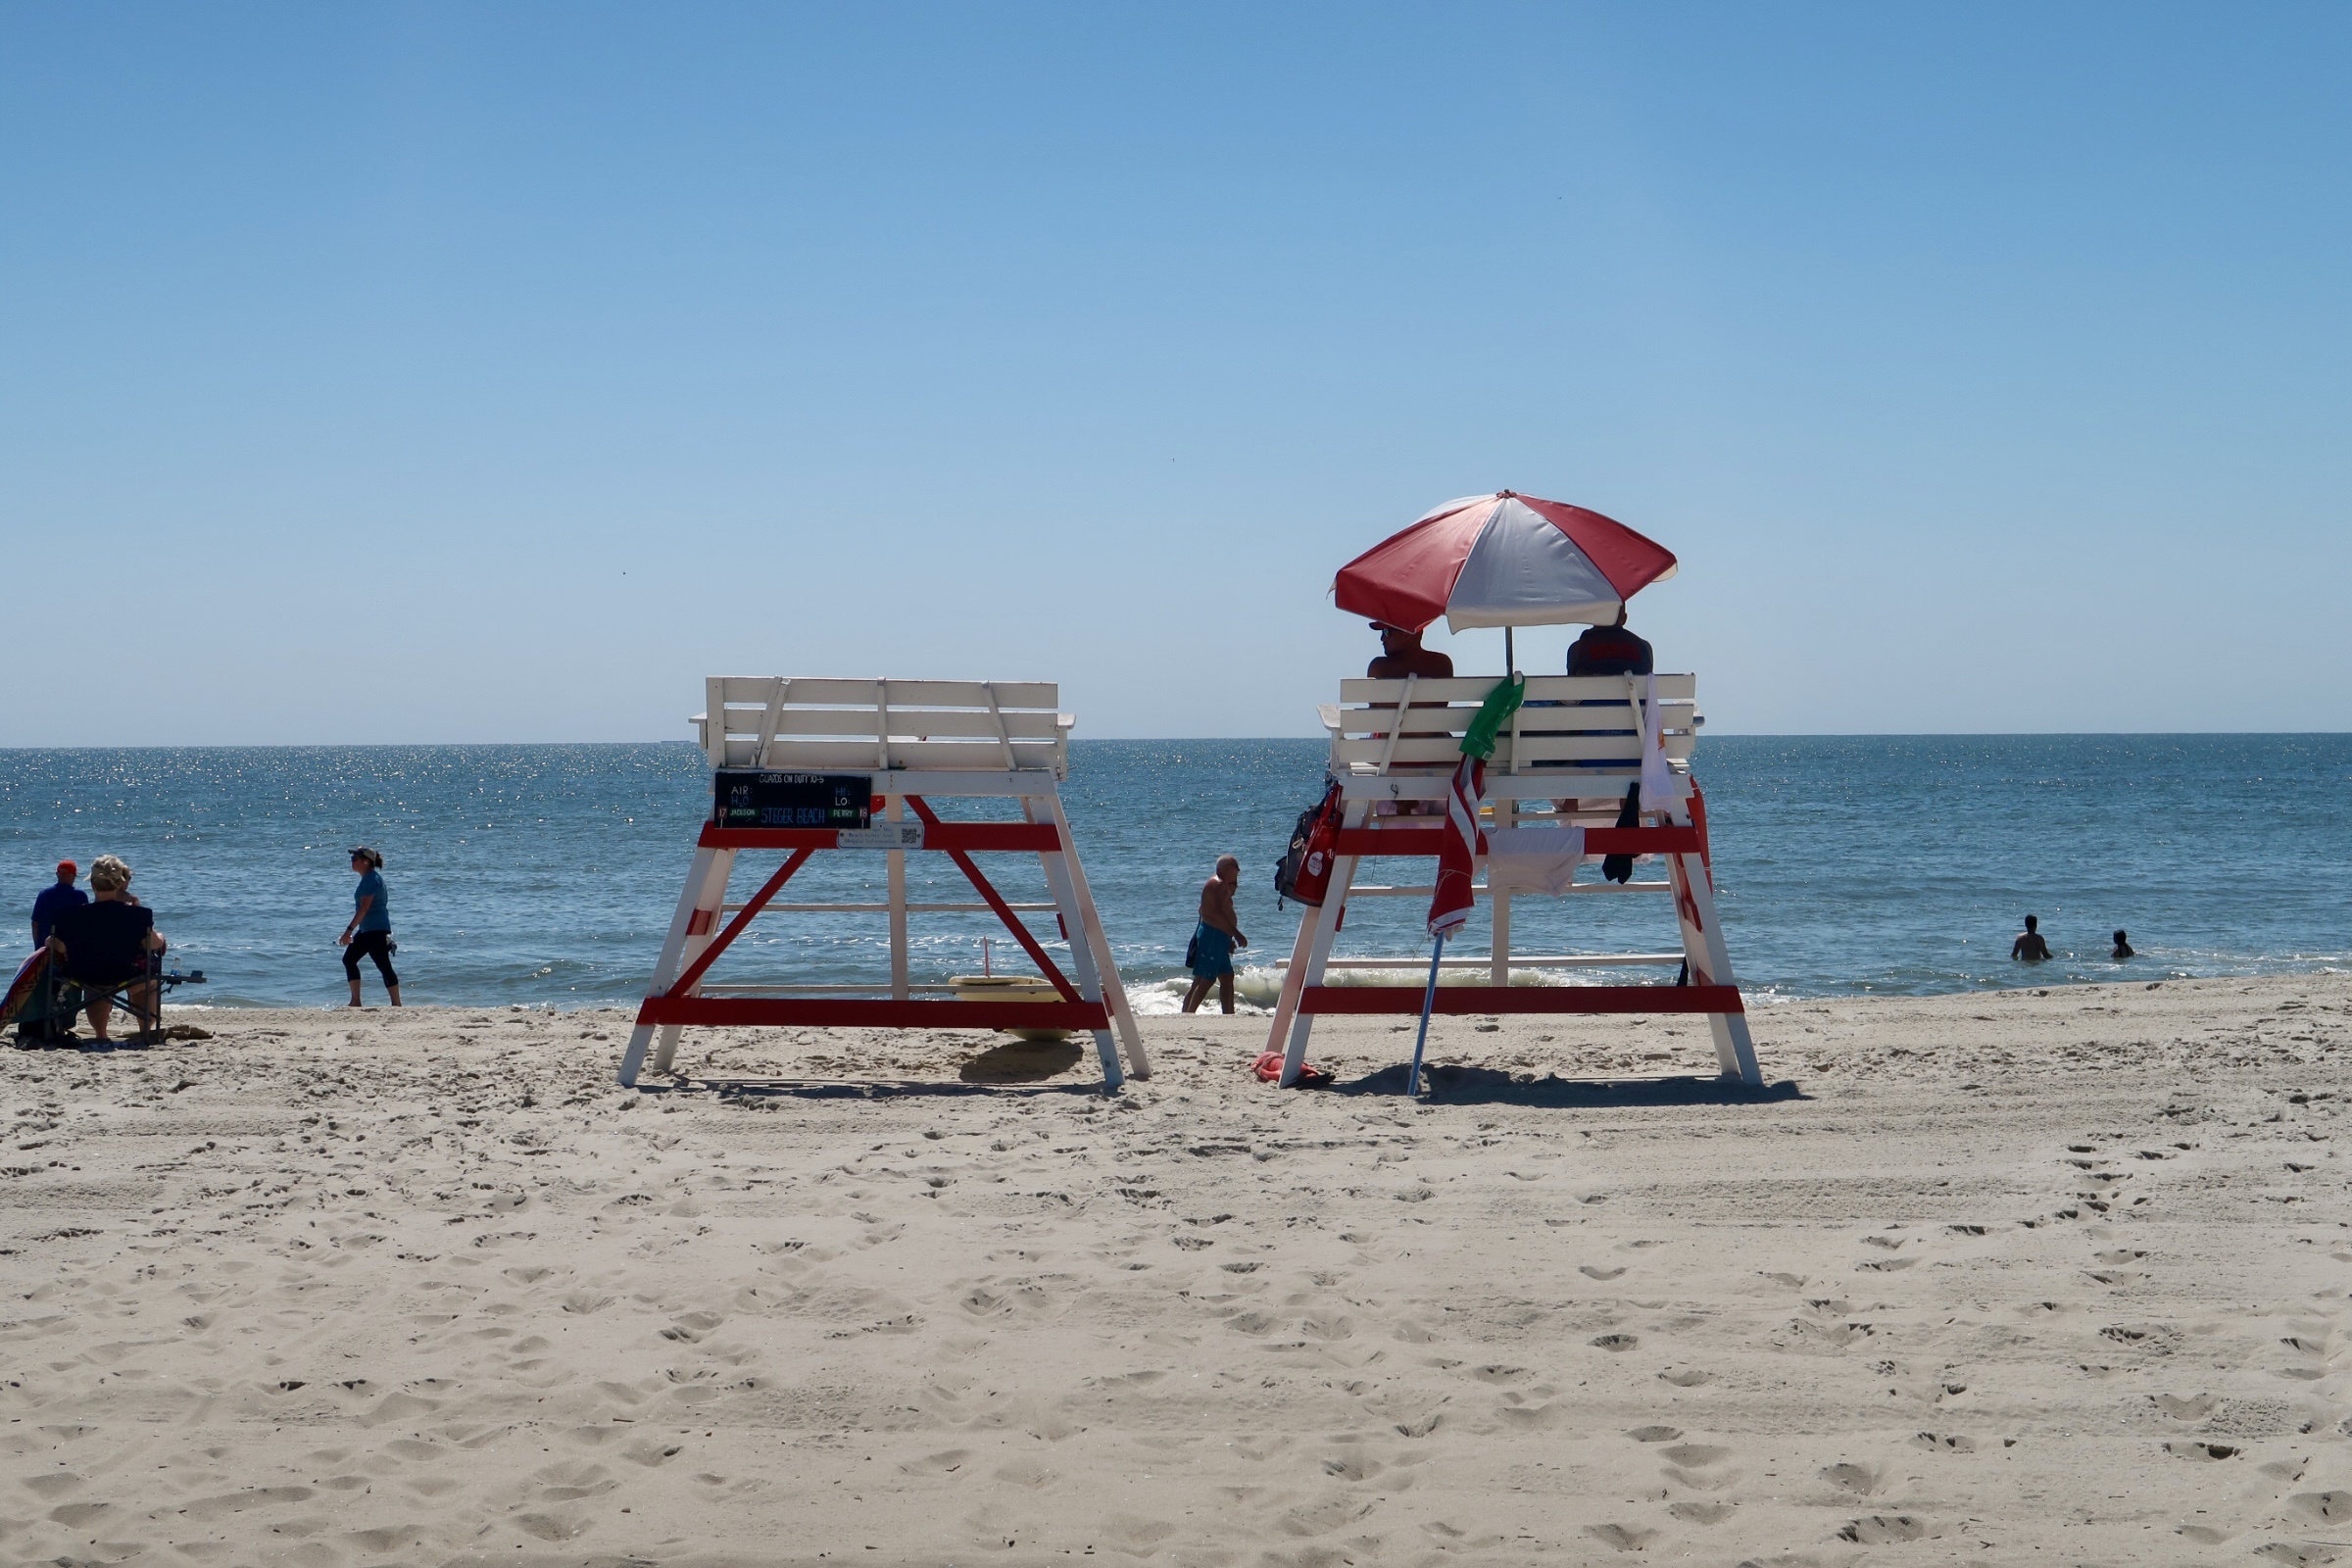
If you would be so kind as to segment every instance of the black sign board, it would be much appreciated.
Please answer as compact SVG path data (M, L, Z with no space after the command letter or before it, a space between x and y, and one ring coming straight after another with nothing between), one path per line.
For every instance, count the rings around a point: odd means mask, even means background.
M713 824L724 827L780 828L867 828L870 823L871 778L863 774L828 774L721 768L714 773Z

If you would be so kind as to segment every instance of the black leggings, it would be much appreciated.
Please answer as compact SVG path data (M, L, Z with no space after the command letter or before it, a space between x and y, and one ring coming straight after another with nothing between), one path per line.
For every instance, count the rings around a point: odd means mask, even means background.
M357 933L344 951L342 961L349 980L356 985L360 977L360 963L363 956L372 957L387 989L398 987L399 980L391 961L391 933L379 929Z

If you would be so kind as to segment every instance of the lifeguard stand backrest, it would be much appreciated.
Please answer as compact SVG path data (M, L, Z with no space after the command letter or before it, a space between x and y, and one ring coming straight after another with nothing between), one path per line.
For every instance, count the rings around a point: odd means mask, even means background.
M1459 760L1459 739L1499 677L1466 677L1414 681L1404 721L1399 725L1396 706L1406 698L1406 680L1350 678L1341 682L1341 703L1320 710L1331 740L1331 769L1342 776L1392 771L1423 772L1452 768ZM1638 776L1641 759L1633 698L1647 695L1651 676L1531 676L1514 734L1506 727L1488 765L1489 776L1522 770L1538 762L1577 762L1581 777ZM1667 756L1673 762L1688 762L1703 720L1695 704L1695 675L1685 673L1654 676Z
M763 677L710 677L707 682L707 710L693 718L708 759L714 767L758 767L793 770L1050 771L1057 780L1066 777L1069 714L1058 712L1056 683L1036 682Z

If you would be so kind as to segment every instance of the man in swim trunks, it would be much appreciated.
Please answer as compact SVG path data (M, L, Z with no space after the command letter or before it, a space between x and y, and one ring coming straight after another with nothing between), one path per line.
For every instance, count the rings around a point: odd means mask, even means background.
M1238 858L1228 854L1217 860L1215 874L1202 885L1191 962L1194 979L1181 1006L1184 1013L1197 1012L1213 980L1218 984L1221 1009L1227 1016L1235 1012L1232 951L1249 946L1235 913L1234 896L1242 870Z

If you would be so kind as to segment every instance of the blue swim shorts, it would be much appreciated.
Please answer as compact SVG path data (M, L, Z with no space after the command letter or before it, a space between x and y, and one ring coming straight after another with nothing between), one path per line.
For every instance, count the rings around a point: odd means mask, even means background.
M1195 955L1191 966L1195 978L1211 978L1233 974L1231 937L1229 933L1203 922L1198 925L1194 940Z

